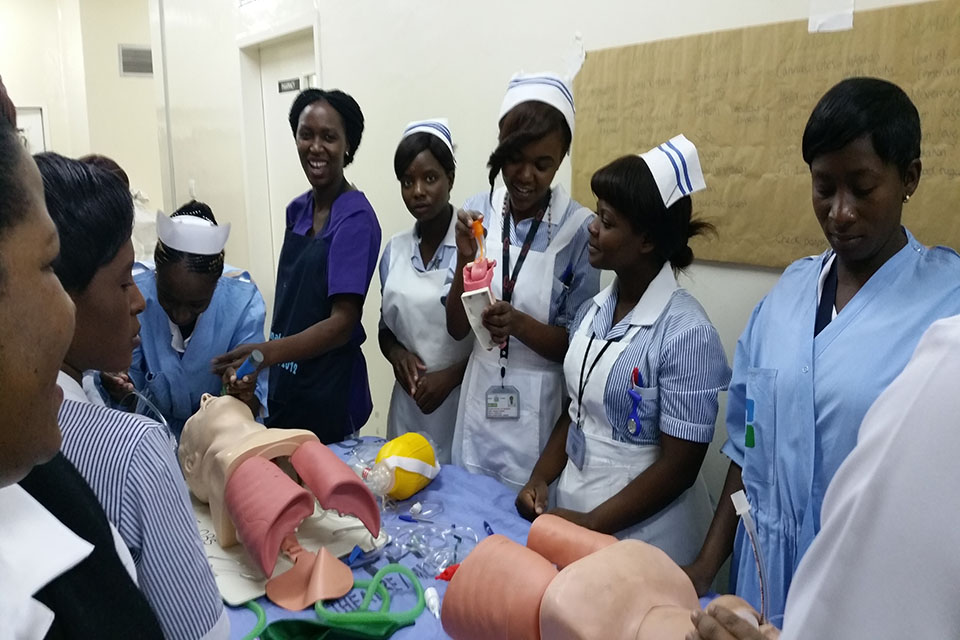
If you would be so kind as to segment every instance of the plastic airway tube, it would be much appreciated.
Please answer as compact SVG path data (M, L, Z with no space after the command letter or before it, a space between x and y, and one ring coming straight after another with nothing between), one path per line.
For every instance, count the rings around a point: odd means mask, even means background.
M747 533L753 550L759 578L761 603L760 611L761 623L767 622L767 604L768 598L764 558L759 545L757 529L751 513L751 507L744 491L740 490L730 496L734 505L737 515L742 518Z

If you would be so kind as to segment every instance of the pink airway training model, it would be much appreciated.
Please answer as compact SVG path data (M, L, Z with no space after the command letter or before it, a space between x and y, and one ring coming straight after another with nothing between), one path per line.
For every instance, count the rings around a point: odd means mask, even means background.
M363 481L354 471L341 460L327 447L318 441L309 441L300 445L290 458L294 468L325 509L335 509L342 514L349 514L358 518L375 539L381 530L380 513L375 497Z
M342 597L351 591L354 583L353 575L351 569L323 547L315 554L300 547L294 534L284 538L282 551L295 562L294 567L280 575L268 581L266 585L266 595L272 602L290 611L299 611L311 606L320 600L334 599Z
M241 464L231 475L227 482L225 493L225 503L240 539L249 553L267 577L272 576L283 539L294 532L303 520L314 513L314 499L312 495L289 478L273 462L260 457L252 457Z
M496 261L480 257L475 261L468 264L463 268L464 291L467 292L491 287Z

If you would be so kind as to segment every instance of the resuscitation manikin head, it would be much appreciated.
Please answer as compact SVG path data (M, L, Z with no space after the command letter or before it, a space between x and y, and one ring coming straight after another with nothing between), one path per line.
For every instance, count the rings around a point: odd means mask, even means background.
M691 612L700 607L696 592L686 573L661 550L638 540L618 541L615 537L597 533L551 515L542 515L533 522L526 548L498 535L486 538L470 553L455 573L444 597L442 619L444 629L454 640L485 640L489 638L511 638L564 640L683 640L692 629ZM716 602L757 623L759 615L740 598L723 596Z
M202 398L200 409L186 422L181 437L178 456L188 487L197 498L209 504L218 541L224 549L237 543L237 528L241 529L244 545L269 578L284 538L312 513L314 497L323 508L357 516L375 539L380 532L380 513L373 495L356 474L309 431L293 429L268 429L254 420L248 408L241 400L228 396L215 397L206 393ZM287 456L308 489L300 487L268 461ZM256 457L262 461L247 462Z

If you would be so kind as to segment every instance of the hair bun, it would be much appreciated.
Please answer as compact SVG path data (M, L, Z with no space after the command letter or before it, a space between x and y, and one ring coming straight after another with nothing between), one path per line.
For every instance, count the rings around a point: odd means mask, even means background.
M693 251L688 244L685 244L672 254L669 259L672 267L676 269L683 269L689 266L693 261L694 256Z

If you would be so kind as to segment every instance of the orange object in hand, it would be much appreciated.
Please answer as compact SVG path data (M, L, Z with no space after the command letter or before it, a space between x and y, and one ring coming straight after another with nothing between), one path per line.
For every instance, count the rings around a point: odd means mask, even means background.
M481 219L475 219L471 224L472 230L479 247L479 255L476 260L478 261L483 260L485 256L484 243L484 231Z

